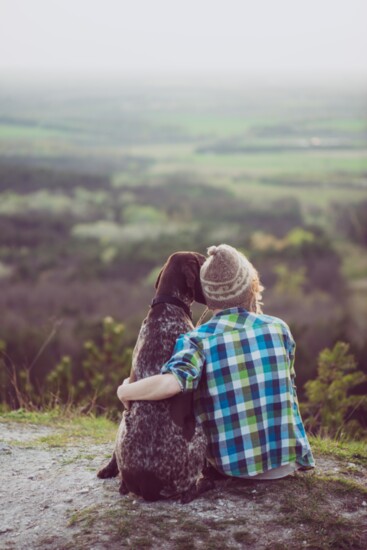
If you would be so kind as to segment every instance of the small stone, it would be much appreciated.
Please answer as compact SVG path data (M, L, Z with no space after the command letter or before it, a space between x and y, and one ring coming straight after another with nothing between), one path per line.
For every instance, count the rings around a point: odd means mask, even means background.
M65 499L64 500L65 503L69 503L73 502L73 498L69 497Z
M362 504L363 507L366 507L367 506L367 502L365 501L363 501Z
M348 462L347 465L349 468L353 468L356 467L356 464L351 462Z
M29 475L31 476L28 476L29 481L30 480L34 480L34 476L33 475Z
M257 493L257 490L255 489L250 492L253 494Z
M1 528L0 526L0 534L4 534L4 533L12 531L13 529L9 527L7 527Z
M80 489L79 494L85 494L89 493L89 488L85 488L81 490Z

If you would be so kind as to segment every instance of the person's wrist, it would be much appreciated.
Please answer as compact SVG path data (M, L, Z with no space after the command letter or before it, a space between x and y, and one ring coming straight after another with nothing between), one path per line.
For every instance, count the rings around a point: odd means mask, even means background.
M130 379L129 377L125 379L124 379L123 383L118 387L117 391L117 395L121 402L122 401L124 405L125 406L124 400L126 399L126 386L130 383Z
M123 402L124 400L125 389L126 389L122 383L118 388L117 391L117 395L119 399L119 400Z

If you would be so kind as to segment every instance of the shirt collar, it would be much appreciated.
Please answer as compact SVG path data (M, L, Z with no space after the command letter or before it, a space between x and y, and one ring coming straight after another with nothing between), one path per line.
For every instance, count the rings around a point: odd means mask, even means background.
M233 314L236 314L249 315L249 311L242 307L230 307L232 308L228 308L224 309L213 315L212 319L216 319L221 317L226 316Z

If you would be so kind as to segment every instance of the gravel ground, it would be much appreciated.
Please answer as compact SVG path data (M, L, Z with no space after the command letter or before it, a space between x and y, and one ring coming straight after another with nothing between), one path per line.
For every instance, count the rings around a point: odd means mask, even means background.
M0 423L0 495L1 501L0 526L0 549L73 549L162 548L183 550L190 548L253 548L258 549L309 548L367 548L366 526L367 512L366 471L361 465L341 462L332 458L318 457L316 472L301 474L278 482L254 483L235 480L218 481L216 488L187 505L171 500L148 504L133 495L121 497L118 492L119 479L99 480L95 473L109 455L112 446L96 445L82 440L77 446L55 447L40 443L40 438L52 435L57 429L44 426L12 423Z

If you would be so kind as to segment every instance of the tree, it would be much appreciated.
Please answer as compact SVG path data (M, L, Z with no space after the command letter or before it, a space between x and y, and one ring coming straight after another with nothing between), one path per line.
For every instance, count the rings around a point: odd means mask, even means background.
M304 385L308 401L303 406L303 411L307 415L306 425L312 432L333 437L347 436L362 437L367 435L367 429L357 419L351 417L367 411L367 396L353 393L358 386L367 382L367 376L359 370L353 355L349 353L349 344L342 342L337 342L332 350L327 348L319 354L318 363L318 375L315 380L309 381Z

